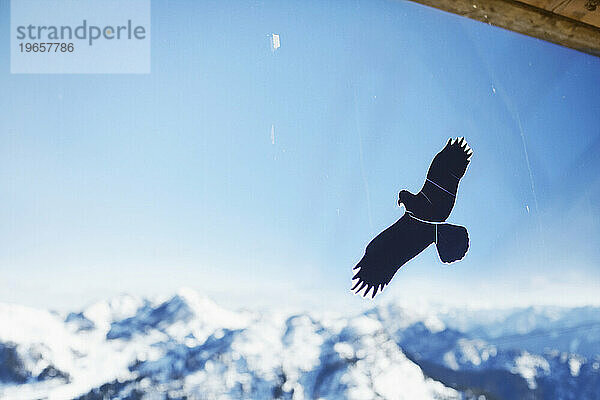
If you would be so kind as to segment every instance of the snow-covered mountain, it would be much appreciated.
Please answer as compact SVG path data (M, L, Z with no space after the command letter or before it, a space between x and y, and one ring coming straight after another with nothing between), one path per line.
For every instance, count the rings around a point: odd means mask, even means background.
M418 364L425 374L456 388L482 394L492 398L517 399L600 399L600 323L589 322L600 318L600 309L591 307L569 309L550 307L504 310L487 310L483 311L455 310L410 319L407 325L398 321L406 321L408 312L395 304L367 311L381 321L407 356ZM587 344L585 354L570 352L576 342ZM550 324L546 318L549 313L557 316ZM543 349L539 352L531 351L532 347ZM561 329L559 321L567 321ZM502 333L494 335L488 333L494 331ZM502 327L502 321L506 321L506 326Z
M173 296L157 300L121 296L66 315L14 305L0 304L0 398L5 399L206 399L484 399L600 399L600 308L567 309L546 307L508 310L463 310L411 309L392 303L355 315L335 316L306 313L293 315L277 312L229 311L191 290L182 290Z

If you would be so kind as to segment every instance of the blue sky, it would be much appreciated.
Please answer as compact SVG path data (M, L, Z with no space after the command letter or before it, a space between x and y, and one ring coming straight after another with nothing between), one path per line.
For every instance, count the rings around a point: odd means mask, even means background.
M433 246L404 267L376 302L396 298L472 304L595 303L600 284L600 185L599 168L600 59L578 52L407 2L386 1L220 2L152 2L152 73L147 75L10 75L8 46L9 4L0 2L0 34L7 39L0 50L0 300L58 308L77 308L92 300L123 292L151 295L189 286L232 306L248 305L319 308L371 305L349 293L351 271L371 238L403 214L395 203L399 189L419 190L430 162L450 136L465 136L476 153L461 185L450 221L468 227L472 244L466 259L451 266L440 265ZM272 54L268 34L279 33L282 47Z

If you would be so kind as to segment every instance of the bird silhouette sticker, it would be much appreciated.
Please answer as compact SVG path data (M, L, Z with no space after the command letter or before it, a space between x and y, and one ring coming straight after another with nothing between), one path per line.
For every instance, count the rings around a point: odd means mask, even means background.
M447 144L434 158L429 168L425 182L420 192L415 195L405 190L399 192L398 206L404 205L406 211L401 218L374 238L367 246L365 253L353 270L359 269L351 280L357 280L351 290L358 294L364 289L363 296L366 297L372 289L372 298L387 286L399 268L426 249L430 244L435 243L440 260L448 264L464 259L469 247L469 236L465 227L445 223L455 204L459 184L466 171L473 153L464 138L448 139Z

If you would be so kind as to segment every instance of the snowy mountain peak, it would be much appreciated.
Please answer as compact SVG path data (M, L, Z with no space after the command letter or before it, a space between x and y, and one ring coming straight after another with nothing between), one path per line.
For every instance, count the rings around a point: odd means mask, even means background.
M132 316L113 322L107 334L107 339L129 339L136 335L145 335L152 331L160 332L180 339L189 336L202 340L204 340L218 328L237 329L244 327L250 322L252 315L246 312L233 312L220 307L211 300L189 289L182 289L175 295L161 302L156 303L146 302Z

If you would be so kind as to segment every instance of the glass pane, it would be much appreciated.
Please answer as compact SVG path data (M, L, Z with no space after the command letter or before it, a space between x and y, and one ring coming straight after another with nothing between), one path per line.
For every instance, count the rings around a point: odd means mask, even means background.
M600 58L407 1L349 1L152 2L148 27L149 71L143 71L143 60L121 49L111 73L87 73L100 66L89 59L76 65L84 73L10 73L18 26L12 25L10 2L0 2L0 33L11 46L0 49L0 259L0 397L13 399L54 398L233 398L263 399L340 398L499 398L596 398L600 375L600 266L600 182L599 169ZM369 263L370 274L392 279L374 299L351 294L353 270L374 238L398 220L419 225L413 232L402 224L385 245L370 246L378 261ZM473 154L456 192L440 176L426 175L434 158L452 138L464 137ZM444 223L467 228L469 251L451 266L443 263L443 246L456 249ZM92 45L73 39L76 58L95 51L111 51L111 40L101 37ZM428 214L446 194L454 202L450 215L435 222ZM24 50L27 64L43 69L45 53ZM85 26L128 23L89 15ZM32 2L32 24L60 24L39 14ZM417 195L417 203L398 202L401 189ZM119 70L135 60L136 74ZM41 43L28 37L22 43Z

